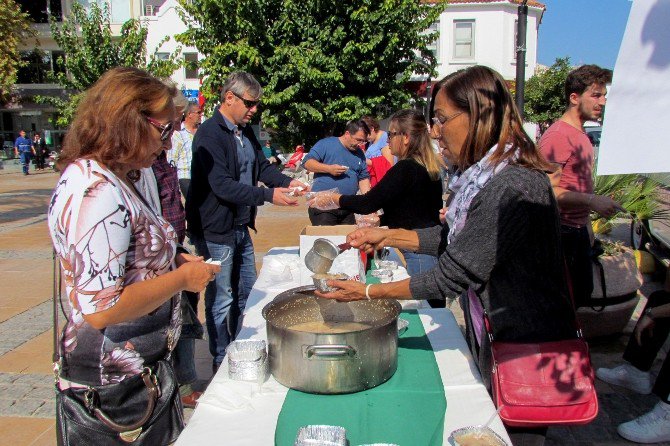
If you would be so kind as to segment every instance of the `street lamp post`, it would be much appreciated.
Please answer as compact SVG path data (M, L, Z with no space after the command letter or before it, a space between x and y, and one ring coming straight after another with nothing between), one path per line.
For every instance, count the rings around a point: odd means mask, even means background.
M524 117L524 100L525 78L526 44L527 22L528 9L527 4L527 0L523 0L523 2L518 8L517 36L516 47L516 78L515 101L522 118Z

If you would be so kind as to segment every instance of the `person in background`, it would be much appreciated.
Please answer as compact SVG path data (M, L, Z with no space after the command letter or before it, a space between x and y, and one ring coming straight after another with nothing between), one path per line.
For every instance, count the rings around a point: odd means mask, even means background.
M33 137L32 145L33 147L33 152L36 158L36 170L44 170L45 166L45 162L48 155L48 150L45 141L41 138L40 134L36 132Z
M32 155L35 155L35 151L30 140L26 138L26 134L25 130L19 130L19 137L15 141L14 146L15 156L19 157L22 165L23 175L29 175L29 167Z
M344 195L332 192L319 192L308 202L309 206L320 210L338 208L361 214L368 214L384 209L380 221L381 225L391 228L422 229L439 225L439 211L442 206L442 187L440 179L440 171L442 163L432 147L424 115L416 110L408 109L396 112L390 119L389 128L389 146L393 156L398 157L398 161L387 173L377 185L364 195ZM401 250L406 262L407 272L411 276L427 272L437 265L436 255L418 253L408 250ZM430 299L431 306L444 307L445 299Z
M285 168L288 169L296 170L302 161L305 155L305 147L304 143L303 143L296 146L294 154L290 158L286 163Z
M370 183L365 156L359 145L365 143L370 132L364 120L353 120L346 124L345 132L339 137L327 137L317 142L303 159L302 164L307 171L314 172L312 192L325 191L337 188L339 193L345 195L352 195L359 191L364 194L370 190ZM355 224L355 217L353 212L341 209L320 210L311 206L308 211L311 224L316 226L327 225Z
M262 149L265 156L269 163L276 166L280 166L280 162L277 156L277 153L275 149L271 144L271 140L267 140L264 145Z
M584 123L589 120L597 120L601 118L606 101L606 85L611 82L611 71L594 65L584 65L570 72L565 81L565 98L567 109L560 119L550 126L542 136L539 143L539 148L548 161L560 167L553 178L554 190L560 210L562 246L572 284L575 303L577 307L586 305L591 297L593 286L591 251L591 230L590 213L595 212L604 217L609 217L624 209L609 197L594 194L593 181L594 152L593 146L584 131Z
M249 122L257 112L262 94L262 87L250 73L234 72L227 79L222 87L221 104L214 114L201 125L194 138L191 182L186 201L186 208L189 237L201 256L221 261L221 271L207 288L205 294L206 322L211 353L213 357L213 368L217 370L224 358L228 344L235 338L241 326L241 317L250 291L257 278L253 245L248 228L255 229L256 208L266 202L282 206L297 206L297 199L288 195L292 188L303 188L301 194L309 190L308 186L282 174L268 162ZM258 187L259 180L269 187Z
M182 114L179 115L183 120L175 131L172 138L172 147L167 153L167 159L170 164L177 169L177 173L181 194L185 199L190 184L191 178L192 142L195 134L202 121L202 109L197 103L191 102L187 102Z
M620 435L629 441L646 444L670 441L670 356L666 356L659 373L652 385L650 370L658 354L661 350L670 333L670 291L660 290L651 294L643 310L623 355L625 363L613 368L598 368L595 375L605 382L627 388L637 393L645 395L653 392L660 399L651 411L631 421L620 424L617 430Z
M53 194L48 211L48 224L55 251L63 269L66 292L71 304L71 311L60 341L62 355L58 386L61 390L74 386L98 386L121 382L155 366L157 361L168 357L178 341L180 324L179 297L181 290L200 292L219 273L220 267L205 263L202 258L177 252L177 235L174 229L138 190L135 184L140 176L140 169L149 168L160 154L169 147L175 116L173 100L176 90L142 70L126 67L119 67L108 71L84 94L67 135L58 162L61 175ZM183 425L175 432L167 432L162 445L174 442ZM169 409L182 411L181 403Z
M387 132L380 130L379 122L374 118L370 116L363 116L361 119L368 125L370 132L368 139L369 145L365 151L366 161L370 177L371 187L375 186L395 163L395 159L389 146L389 140Z
M183 246L186 233L185 215L178 176L178 169L168 162L167 153L171 150L164 150L156 159L150 168L142 169L140 179L136 184L139 190L152 205L157 213L161 214L172 226L177 234L178 252L189 253ZM180 308L182 315L182 321L181 334L174 351L173 360L181 397L182 403L186 408L194 408L202 392L195 391L192 386L197 379L194 356L195 350L195 339L201 339L204 331L197 317L197 306L200 294L184 290L181 294ZM171 140L175 141L175 136L181 128L181 119L190 103L179 90L173 99L176 119L173 124L174 131Z
M483 310L487 312L495 339L502 341L540 342L574 338L576 333L575 316L565 285L557 206L547 173L552 167L541 155L528 135L524 132L521 119L505 81L497 72L485 66L474 66L454 73L443 79L432 106L437 123L433 132L451 163L457 166L457 180L452 183L455 196L449 208L448 225L414 230L370 228L358 229L347 236L347 241L354 247L368 251L388 246L439 256L438 265L431 270L402 281L367 285L352 281L328 281L328 285L339 290L329 293L317 292L320 296L345 301L386 298L397 299L423 299L460 294L466 325L466 339L486 385L490 390L491 360L490 342L483 325ZM546 428L508 428L513 444L540 445L544 443Z

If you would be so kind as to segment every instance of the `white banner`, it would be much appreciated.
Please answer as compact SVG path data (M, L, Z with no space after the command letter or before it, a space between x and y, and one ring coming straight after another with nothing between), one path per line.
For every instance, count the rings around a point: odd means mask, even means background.
M608 96L599 151L597 171L599 175L638 173L670 172L670 152L667 147L670 143L670 0L635 0L632 5L627 25L615 67L612 85Z

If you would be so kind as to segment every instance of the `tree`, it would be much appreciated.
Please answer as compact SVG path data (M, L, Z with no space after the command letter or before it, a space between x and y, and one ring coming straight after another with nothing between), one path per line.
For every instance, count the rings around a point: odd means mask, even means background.
M137 19L131 19L123 24L119 38L113 36L110 25L110 14L107 5L103 10L94 2L90 3L89 13L79 2L73 2L70 16L61 23L51 18L50 25L53 38L65 54L64 60L58 61L65 66L65 72L51 73L52 80L62 86L68 93L67 98L44 96L35 98L39 101L52 104L59 112L56 123L60 127L66 128L71 121L84 91L97 81L101 75L110 69L119 66L126 66L146 69L157 77L169 77L180 65L178 59L180 50L163 60L157 58L155 53L147 60L146 40L147 30Z
M558 119L565 111L567 106L564 95L564 86L568 74L572 69L570 63L569 56L564 58L557 58L554 64L546 70L532 76L526 83L524 95L525 97L525 103L524 108L526 120L542 124L548 124Z
M185 11L181 16L190 28L176 39L194 46L205 56L199 63L204 77L203 90L207 99L215 102L225 77L234 70L244 70L254 74L264 88L262 119L264 125L278 132L273 139L292 145L304 141L309 144L324 136L332 134L336 127L351 119L383 109L396 109L409 105L411 94L404 88L412 73L434 75L435 60L428 47L437 37L437 33L426 31L443 10L444 3L429 4L412 0L179 0Z
M29 16L21 10L14 0L0 0L0 103L5 102L11 93L13 87L17 80L17 74L18 70L23 64L18 46L28 38L35 35Z

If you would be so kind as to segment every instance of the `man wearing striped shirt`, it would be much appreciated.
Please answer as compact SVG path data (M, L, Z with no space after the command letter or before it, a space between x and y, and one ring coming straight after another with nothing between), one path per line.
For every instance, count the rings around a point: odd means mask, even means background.
M190 102L185 109L183 117L182 128L174 133L172 139L172 148L167 153L168 162L176 168L179 181L179 185L182 196L186 197L190 183L191 175L192 143L194 135L201 122L202 114L202 110L198 103Z

